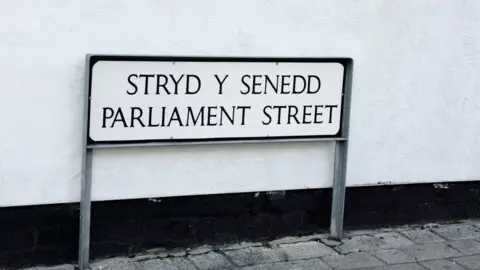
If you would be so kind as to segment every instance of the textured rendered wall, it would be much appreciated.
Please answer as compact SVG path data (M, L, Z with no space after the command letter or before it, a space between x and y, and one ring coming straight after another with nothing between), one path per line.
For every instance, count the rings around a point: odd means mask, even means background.
M0 2L0 179L0 206L78 201L79 197L81 140L82 136L84 57L86 53L174 55L189 55L351 57L355 60L348 176L348 185L353 186L383 183L409 183L480 180L480 81L477 77L480 70L480 2L475 0L457 1L421 1L415 0L393 1L244 1L129 1L125 0L81 1L28 0ZM220 145L100 151L95 155L93 197L98 200L195 194L331 186L332 148L330 144L310 143L243 145L232 146Z

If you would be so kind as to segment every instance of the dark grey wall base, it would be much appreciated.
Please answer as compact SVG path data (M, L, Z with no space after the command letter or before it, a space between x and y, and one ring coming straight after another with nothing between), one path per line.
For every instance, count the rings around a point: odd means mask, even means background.
M330 215L331 189L317 190L290 191L283 193L253 193L149 199L102 202L93 203L92 210L91 252L93 259L118 255L132 255L147 249L158 247L173 247L229 243L245 240L266 240L277 237L328 231ZM347 188L346 199L345 226L359 228L473 218L480 216L480 182L465 182L441 186L430 184L352 188ZM0 208L0 268L5 267L12 268L43 264L75 263L77 259L79 212L79 204L65 204L22 207Z

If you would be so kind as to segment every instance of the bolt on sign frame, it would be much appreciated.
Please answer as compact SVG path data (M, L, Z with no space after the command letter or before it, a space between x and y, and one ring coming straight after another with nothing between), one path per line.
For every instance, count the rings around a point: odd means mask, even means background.
M331 215L330 234L332 239L341 239L343 232L343 226L345 195L345 184L348 148L351 94L353 71L353 58L275 58L269 57L265 58L253 57L196 57L174 56L149 56L97 55L86 55L85 71L84 130L83 142L81 188L79 246L79 268L83 270L89 267L91 213L91 197L93 150L103 148L136 147L158 147L172 145L219 144L260 143L273 142L324 141L334 142L335 146ZM130 61L149 62L169 62L173 64L183 62L218 64L231 63L235 64L250 63L268 63L272 64L287 63L337 63L343 66L340 120L338 131L333 135L297 136L282 136L272 137L268 136L258 137L213 139L182 139L178 140L172 139L140 141L136 140L120 140L113 143L104 143L92 140L90 135L93 65L100 61L115 61L126 62Z

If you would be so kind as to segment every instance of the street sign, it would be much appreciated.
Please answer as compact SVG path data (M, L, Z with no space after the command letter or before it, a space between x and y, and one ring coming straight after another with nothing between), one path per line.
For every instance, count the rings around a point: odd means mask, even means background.
M88 119L88 136L89 144L170 141L231 140L325 137L339 136L341 125L342 106L345 71L344 61L332 59L289 59L201 58L147 57L121 57L93 56L90 60L89 102Z

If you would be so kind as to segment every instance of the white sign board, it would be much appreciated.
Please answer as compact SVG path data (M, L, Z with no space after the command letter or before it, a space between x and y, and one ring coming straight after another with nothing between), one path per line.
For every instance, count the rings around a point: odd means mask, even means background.
M345 67L340 61L328 60L301 60L221 58L186 58L112 57L98 57L94 61L90 60L90 66L88 132L90 144L101 143L156 141L223 139L296 138L325 136L334 137L340 134Z

